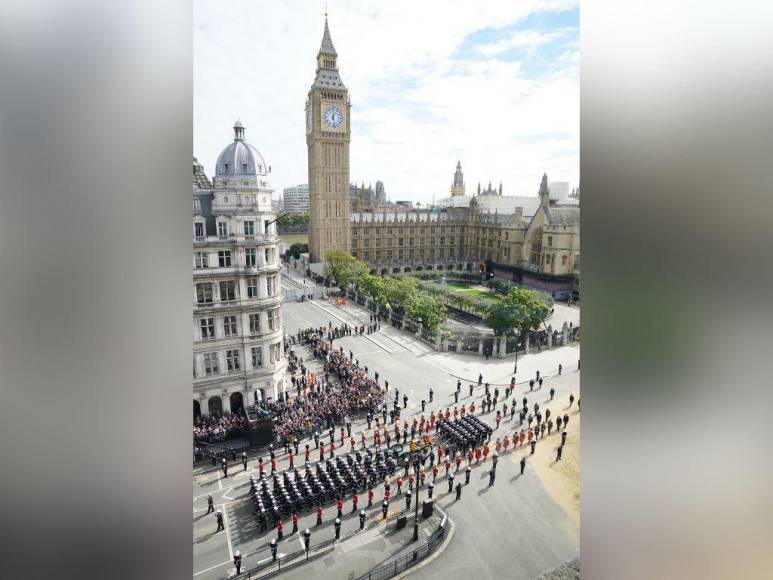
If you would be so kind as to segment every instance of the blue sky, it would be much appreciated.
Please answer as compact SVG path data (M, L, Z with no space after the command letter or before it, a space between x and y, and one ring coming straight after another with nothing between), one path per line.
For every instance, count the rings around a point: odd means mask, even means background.
M467 1L455 0L328 1L330 30L339 56L339 71L349 90L352 103L351 181L368 183L383 180L389 198L427 202L448 195L457 159L461 160L469 193L481 182L503 182L505 195L535 195L543 171L554 181L579 182L579 7L575 0ZM308 181L303 106L314 75L316 53L322 36L324 3L293 0L194 0L194 153L210 175L219 152L232 140L232 125L238 117L247 128L246 139L259 149L273 169L272 178L276 198L284 187Z

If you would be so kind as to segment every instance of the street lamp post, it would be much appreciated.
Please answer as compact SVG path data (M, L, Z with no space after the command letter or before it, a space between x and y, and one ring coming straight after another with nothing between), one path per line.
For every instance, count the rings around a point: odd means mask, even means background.
M514 376L517 372L517 366L518 346L518 338L516 335L515 346L515 362L513 374Z

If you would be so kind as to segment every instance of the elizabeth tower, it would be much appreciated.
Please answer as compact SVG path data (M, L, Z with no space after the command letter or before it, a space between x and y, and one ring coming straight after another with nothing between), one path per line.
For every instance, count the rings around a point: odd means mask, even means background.
M308 174L310 211L309 240L310 262L324 262L327 251L334 250L350 251L349 174L350 106L348 92L338 73L337 54L332 42L326 16L323 38L317 57L316 77L306 100L306 136L308 151Z

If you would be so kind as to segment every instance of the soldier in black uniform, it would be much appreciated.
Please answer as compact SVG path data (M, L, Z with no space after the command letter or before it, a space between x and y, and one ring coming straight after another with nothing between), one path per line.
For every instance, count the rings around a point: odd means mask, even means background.
M538 383L539 383L539 387L540 389L542 388L543 380L542 378L539 378Z
M337 540L340 539L340 534L341 522L340 518L336 518L335 523L334 521L335 533L335 537Z
M553 400L554 398L555 393L555 389L552 387L551 386L550 393L550 399Z
M261 508L260 511L258 518L260 527L260 532L262 532L266 531L267 527L267 519L266 512L264 508Z
M536 446L536 438L532 440L530 444L531 446L531 455L534 455Z
M473 396L473 392L474 386L471 382L469 385L469 396L471 397Z
M207 514L211 513L211 512L215 511L214 508L213 499L211 495L211 494L207 496L208 509Z
M565 443L567 436L567 432L564 430L561 435L562 440L561 445L563 446Z
M248 470L247 469L247 459L246 452L243 452L242 455L242 462L244 467L244 471Z
M366 418L368 426L368 429L371 429L371 422L372 424L373 417L372 413L369 411Z
M410 509L411 499L412 495L410 493L406 493L405 496L406 505L406 509Z
M483 379L482 374L479 374L478 381L478 385L481 385L483 381Z
M234 564L236 568L236 574L239 575L241 570L242 558L239 551L234 552Z
M465 470L465 485L469 484L470 480L471 472L472 471L470 467L468 466Z
M525 456L521 458L520 465L520 473L521 475L525 472L524 471L526 464L526 460Z
M570 394L569 400L570 402L569 407L570 409L575 399L574 395L572 394Z
M561 460L562 454L563 444L557 448L556 461L557 462Z
M459 391L458 390L454 392L455 403L458 404L459 395Z
M421 402L422 414L425 410L426 402L426 400L422 399Z
M492 468L489 472L489 487L493 486L494 485L495 477L495 473L496 473L495 469Z
M360 528L360 530L363 530L364 528L366 516L366 510L362 509L359 514Z
M531 379L529 382L530 392L533 391L534 383L535 383L534 379Z
M434 392L432 388L430 388L429 391L429 401L430 403L433 402Z
M407 395L404 395L403 398L403 407L404 409L408 407L407 406L408 399Z
M456 500L459 500L461 497L462 489L462 485L460 481L456 486Z
M318 449L319 445L319 441L320 437L319 433L316 431L314 433L315 449Z
M448 483L448 493L452 493L453 487L454 475L450 471L447 477Z
M228 467L227 462L225 457L223 457L221 467L222 470L225 478L229 477L228 476Z
M217 522L217 526L216 533L220 531L220 530L224 530L223 517L222 513L218 510L215 514Z
M569 416L568 414L564 414L563 418L564 428L565 430L568 425L569 420Z
M434 484L431 482L430 482L427 487L428 494L428 498L432 498L433 496Z
M562 364L559 363L558 368L558 374L561 375L562 373Z

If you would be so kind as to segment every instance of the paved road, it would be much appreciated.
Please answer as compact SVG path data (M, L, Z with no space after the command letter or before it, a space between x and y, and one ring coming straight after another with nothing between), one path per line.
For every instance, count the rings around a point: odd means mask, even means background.
M446 574L450 578L459 578L466 574L489 578L534 578L579 555L579 529L546 492L536 475L527 468L525 475L516 478L520 456L528 451L519 450L500 458L495 486L488 488L487 466L474 469L470 485L464 489L461 501L457 503L447 496L445 483L436 487L436 496L456 524L456 532L447 550L429 565L414 573L416 578L428 578ZM421 398L427 398L430 385L435 391L435 401L427 406L427 412L452 406L457 376L476 382L479 371L491 383L509 383L514 361L495 359L485 360L473 355L434 352L430 346L404 332L383 323L380 331L372 335L347 337L336 341L336 345L352 351L361 364L379 372L390 384L409 396L408 416L419 411ZM229 479L222 479L217 472L194 477L194 576L201 580L226 579L233 570L232 551L240 550L246 567L251 567L270 556L267 547L271 535L260 535L256 530L247 493L248 474L257 467L251 460L247 474L242 474L240 464L229 470ZM564 375L546 381L541 394L531 395L529 404L548 399L549 385L556 384L559 395L569 389L579 394L579 373L575 371L580 348L576 345L518 357L518 382L533 376L537 369L548 376L556 373L559 362L564 366ZM283 304L284 323L288 334L313 325L368 323L368 312L349 303L344 307L333 306L330 302L315 301ZM333 535L334 507L326 507L325 525L314 531L315 516L309 513L301 518L300 529L311 526L315 539ZM212 493L218 508L224 510L228 533L213 534L216 524L212 514L206 515L206 493ZM286 524L285 540L280 544L280 553L289 553L302 547L298 535L288 537L291 526ZM344 509L343 534L359 525L348 500ZM328 557L309 566L329 575L332 560ZM552 452L554 445L547 440L537 445L537 452ZM316 366L305 347L297 347L312 368ZM463 381L461 403L469 403L467 382ZM355 421L353 431L356 437L366 424ZM528 387L521 386L515 391L519 401ZM495 438L508 428L508 422L503 422ZM482 416L493 424L494 413ZM378 507L369 512L369 518L376 517ZM476 392L475 400L477 405L483 395ZM381 490L377 489L375 501L378 505ZM281 456L280 469L287 463Z

